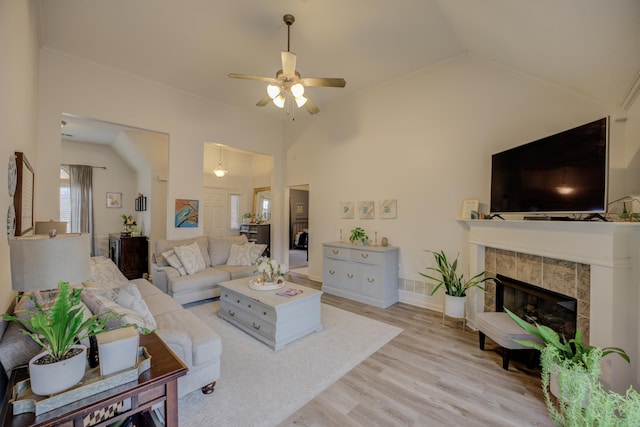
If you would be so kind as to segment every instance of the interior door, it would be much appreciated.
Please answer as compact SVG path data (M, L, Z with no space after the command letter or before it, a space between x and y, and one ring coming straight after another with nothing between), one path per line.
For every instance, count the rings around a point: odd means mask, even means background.
M225 236L230 234L229 207L229 190L204 187L203 213L203 227L204 235L219 236Z

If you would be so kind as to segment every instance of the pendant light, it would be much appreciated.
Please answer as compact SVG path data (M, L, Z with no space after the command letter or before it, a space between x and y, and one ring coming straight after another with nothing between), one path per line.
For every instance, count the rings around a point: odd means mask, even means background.
M220 146L220 161L219 161L217 166L213 171L216 177L221 178L225 176L228 172L223 166L222 157L222 146Z

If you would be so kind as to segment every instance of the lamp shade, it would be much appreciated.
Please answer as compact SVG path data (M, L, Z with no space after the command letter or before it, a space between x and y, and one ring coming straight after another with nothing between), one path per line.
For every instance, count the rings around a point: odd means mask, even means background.
M39 290L56 289L58 281L66 281L73 285L81 282L89 278L90 274L89 257L90 253L89 234L67 234L52 238L40 235L29 237L12 239L8 240L10 250L12 285L13 290L23 292Z

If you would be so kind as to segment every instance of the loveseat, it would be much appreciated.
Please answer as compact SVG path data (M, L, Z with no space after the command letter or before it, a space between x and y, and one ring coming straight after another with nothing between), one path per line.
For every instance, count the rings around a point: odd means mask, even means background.
M153 330L182 361L188 368L188 374L178 379L178 393L180 397L199 389L206 393L210 393L220 376L221 368L222 341L219 335L199 318L184 308L175 300L144 279L127 280L111 260L104 257L92 257L91 262L91 279L83 283L85 288L81 295L87 310L94 314L99 312L112 311L122 314L123 318L110 320L108 326L112 328L119 327L127 323L135 323L140 329ZM33 340L20 332L21 325L15 322L10 322L0 340L0 361L8 376L15 367L24 365L42 349Z
M261 244L249 243L245 235L240 236L210 237L201 236L196 238L180 240L171 240L159 239L155 241L155 247L152 256L152 279L155 286L175 299L179 303L184 304L220 296L220 290L218 284L222 282L250 276L254 274L256 261L266 249L266 245ZM199 259L195 262L189 262L185 258L199 255L193 252L198 247L204 266Z

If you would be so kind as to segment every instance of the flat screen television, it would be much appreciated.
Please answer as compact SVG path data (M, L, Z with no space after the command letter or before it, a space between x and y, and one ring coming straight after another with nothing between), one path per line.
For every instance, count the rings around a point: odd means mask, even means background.
M519 146L492 155L490 213L528 213L561 214L602 213L607 211L608 175L609 120L607 117Z

